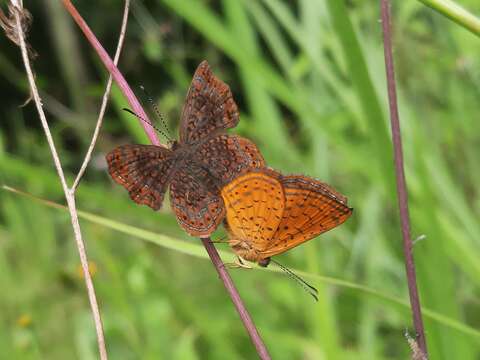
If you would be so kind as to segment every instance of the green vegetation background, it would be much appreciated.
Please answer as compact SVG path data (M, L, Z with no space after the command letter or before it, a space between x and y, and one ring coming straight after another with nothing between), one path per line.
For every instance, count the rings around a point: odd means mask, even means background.
M412 324L408 308L397 302L408 300L403 264L389 131L378 3L374 1L309 1L165 0L134 2L120 68L133 88L142 83L152 93L175 135L186 90L197 63L207 58L216 74L230 85L241 110L241 122L234 131L256 141L270 166L288 173L303 173L325 180L347 196L356 213L345 225L278 258L284 265L313 274L346 280L358 288L306 276L321 292L318 304L285 276L268 271L230 271L274 359L407 359L409 351L403 332ZM480 237L478 180L480 176L480 40L416 1L394 2L394 46L413 236L427 235L414 246L422 304L431 311L425 319L431 359L480 359ZM186 236L178 227L167 203L159 214L133 204L123 189L113 184L106 172L104 154L119 144L147 142L136 120L120 110L128 104L115 88L93 159L78 192L77 208L116 222L103 222L96 216L81 221L105 326L108 350L112 359L253 359L257 357L224 289L197 239ZM0 191L0 357L7 359L97 359L95 335L68 214L16 194ZM33 65L65 171L74 178L90 140L106 80L106 72L68 15L57 1L26 2L34 18L30 41L39 56ZM0 135L0 183L64 204L59 182L33 103L21 108L29 93L18 49L3 37L0 46L0 86L2 109ZM114 51L123 9L122 1L76 1L79 10L108 51ZM463 0L463 5L480 14L478 0Z

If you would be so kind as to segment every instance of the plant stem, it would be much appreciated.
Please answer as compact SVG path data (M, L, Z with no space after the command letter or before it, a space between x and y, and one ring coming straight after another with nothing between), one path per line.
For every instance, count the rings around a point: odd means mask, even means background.
M240 296L219 255L209 238L201 238L202 241L209 255L211 260L236 308L245 327L258 353L259 357L263 360L269 360L270 356L251 318L242 301ZM104 64L113 77L117 84L128 100L134 111L142 117L148 120L147 116L125 79L108 55L100 43L73 5L69 0L62 0L65 7L74 19L98 54ZM156 145L162 146L159 141L155 133L150 126L139 120L151 142Z
M219 255L210 238L201 238L201 239L206 250L225 287L230 295L232 301L256 349L260 359L265 360L271 359L265 345L262 340L258 331L255 326L251 317L244 305L236 288Z
M103 97L102 102L94 132L88 149L84 158L84 160L76 177L72 186L73 191L76 191L81 179L85 172L89 163L102 125L104 116L107 106L109 97L111 90L113 79L110 73L107 83ZM114 58L114 64L117 65L119 60L125 37L129 11L130 5L130 0L126 0L124 10L118 43Z
M480 37L480 19L459 5L454 2L450 0L418 0L427 6L435 10L458 24L476 35Z
M74 191L68 188L60 160L43 108L42 102L35 82L35 78L31 67L25 37L22 26L22 16L25 16L25 11L19 1L11 0L10 12L15 20L15 27L17 31L17 36L18 44L20 48L32 95L54 162L65 196L67 202L72 224L75 239L79 255L84 277L91 310L95 325L98 346L101 360L107 360L108 359L105 343L102 321L93 283L88 266L88 260L85 248L85 244L81 232L76 208Z
M84 33L85 36L97 53L101 60L120 88L135 113L140 117L150 122L148 117L127 82L110 57L76 9L70 0L62 0L64 6L80 28ZM140 121L140 124L144 129L152 144L159 146L163 146L158 139L154 129L146 122L145 123Z
M394 69L391 39L392 38L390 16L390 5L388 0L380 0L381 6L381 13L386 71L390 115L393 143L395 168L397 187L397 193L401 223L401 228L403 240L403 245L407 278L410 300L413 316L413 321L419 346L422 352L428 357L427 347L425 337L417 286L415 266L413 259L412 248L412 242L410 232L410 225L407 192L403 161L403 154L398 110Z

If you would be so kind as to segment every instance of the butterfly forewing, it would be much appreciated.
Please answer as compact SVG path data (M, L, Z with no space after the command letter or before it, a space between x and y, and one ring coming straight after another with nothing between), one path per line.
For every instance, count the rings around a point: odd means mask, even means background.
M182 113L180 128L180 143L186 143L191 144L209 136L216 131L235 127L239 120L239 112L229 87L215 76L212 72L207 62L203 61L198 67L195 73L187 95Z
M266 257L281 253L290 249L323 233L336 227L348 219L353 210L346 205L347 199L338 193L329 186L321 182L311 178L303 176L285 176L281 182L285 193L286 205L282 218L277 231L274 235L270 247L261 254Z
M139 204L147 205L155 210L160 209L167 186L170 178L173 174L174 168L174 162L172 158L172 151L162 147L151 145L123 145L108 153L106 157L109 173L113 180L127 189L132 200Z
M282 187L280 183L275 177L259 172L253 171L237 178L223 188L221 193L227 208L227 220L231 234L234 238L244 240L250 243L252 247L258 251L267 248L270 240L276 230L281 219L284 207L284 197Z

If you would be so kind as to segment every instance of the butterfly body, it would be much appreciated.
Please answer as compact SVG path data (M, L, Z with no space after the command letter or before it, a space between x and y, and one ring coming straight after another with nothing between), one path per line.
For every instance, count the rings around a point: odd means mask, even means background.
M213 75L207 62L203 61L197 68L187 95L181 118L179 140L173 142L170 148L151 145L125 145L117 147L106 156L109 171L111 178L127 189L132 200L139 204L146 205L155 210L160 210L166 190L170 187L170 201L179 223L192 236L206 236L212 233L224 217L225 209L223 201L219 194L219 189L237 176L254 168L265 166L263 158L254 144L248 140L239 136L226 134L226 130L235 126L239 120L239 113L228 86Z
M271 256L278 255L311 239L343 223L351 214L353 209L347 207L347 199L326 184L314 179L305 176L297 175L284 176L270 169L258 169L237 178L224 187L221 193L226 205L226 218L227 230L230 235L229 243L235 253L242 259L257 263L262 266L267 266Z
M253 247L250 241L243 239L239 239L232 238L228 242L234 252L236 253L240 260L240 264L244 264L242 260L245 260L256 263L263 267L267 267L270 262L270 257L265 257L261 255L263 254Z

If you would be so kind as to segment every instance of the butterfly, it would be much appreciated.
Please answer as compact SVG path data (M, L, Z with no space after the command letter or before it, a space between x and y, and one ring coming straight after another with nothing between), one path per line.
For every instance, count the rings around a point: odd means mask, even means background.
M113 180L128 190L131 199L138 204L146 205L155 210L161 209L166 190L170 185L170 203L179 223L191 236L206 236L213 232L225 216L224 202L219 194L221 187L236 177L252 169L264 166L264 159L254 143L239 136L226 134L227 129L235 127L239 121L239 112L229 87L213 74L207 62L203 61L195 71L183 108L179 130L179 140L173 142L170 148L151 145L123 145L116 148L106 155L109 173Z
M340 225L348 219L354 210L347 205L347 198L337 192L328 185L312 178L300 175L291 175L285 176L271 169L265 168L252 171L237 178L222 188L221 194L226 205L226 227L229 234L228 242L239 258L239 265L243 264L242 259L257 263L262 266L267 266L272 256L280 254Z

